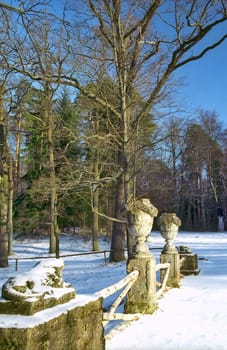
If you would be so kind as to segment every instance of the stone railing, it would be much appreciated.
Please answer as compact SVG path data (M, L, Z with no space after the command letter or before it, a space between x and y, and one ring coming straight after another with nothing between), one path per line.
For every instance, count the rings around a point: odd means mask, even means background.
M114 294L120 290L124 287L125 287L110 307L109 312L105 312L103 315L103 325L106 325L109 321L116 320L122 320L127 321L132 320L136 318L135 316L122 313L117 313L115 312L118 307L121 303L123 299L131 288L138 278L139 274L139 270L135 270L129 274L124 278L115 284L103 289L103 290L97 292L96 294L98 297L102 297L104 299Z
M197 257L183 247L178 252L172 241L176 237L180 221L173 213L163 214L159 219L161 233L166 242L160 257L161 264L157 264L146 243L146 239L151 230L154 218L157 214L157 210L148 199L130 203L127 207L129 221L128 228L136 243L127 262L127 276L117 283L98 292L91 296L76 295L76 291L62 280L61 273L64 264L62 259L50 259L42 262L31 271L15 278L11 278L2 286L2 299L0 299L0 350L29 350L33 349L48 350L105 350L104 326L109 322L116 319L126 321L133 320L144 314L152 314L157 308L157 300L164 292L167 287L179 287L181 273L189 274L198 272L197 265ZM103 312L103 300L116 292L122 290L107 312ZM125 296L124 314L115 312ZM160 282L157 282L156 274L160 269Z
M74 289L63 281L61 276L61 272L64 262L60 259L50 259L42 262L26 273L10 279L2 286L2 299L0 299L0 350L31 350L35 349L46 350L92 350L94 349L101 350L105 349L105 344L103 327L102 323L103 317L103 311L102 298L96 295L92 296L87 296L77 295Z

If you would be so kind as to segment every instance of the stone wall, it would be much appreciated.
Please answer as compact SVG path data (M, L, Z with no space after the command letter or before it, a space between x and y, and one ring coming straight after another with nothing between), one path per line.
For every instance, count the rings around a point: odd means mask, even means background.
M42 311L33 315L29 316L14 315L15 326L7 326L7 321L10 315L0 315L0 350L104 350L105 346L102 322L103 311L102 310L102 299L88 301L84 303L80 303L76 305L74 301L64 304L64 310L62 305L49 309L49 315L48 310ZM27 324L27 327L23 327L23 322Z

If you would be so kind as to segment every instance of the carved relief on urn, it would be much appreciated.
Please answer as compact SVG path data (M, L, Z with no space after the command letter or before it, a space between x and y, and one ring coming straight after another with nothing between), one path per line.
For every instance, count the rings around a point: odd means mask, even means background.
M136 200L131 202L127 204L128 220L128 229L130 234L135 238L136 242L133 251L136 255L145 255L149 253L149 249L146 243L147 236L150 234L153 224L154 217L157 217L158 211L156 207L152 205L149 199L143 198L145 199Z
M179 226L181 225L181 220L177 217L175 213L163 213L158 219L157 223L161 234L164 239L165 239L166 243L163 249L163 252L175 252L176 250L175 245L174 247L173 241L176 237L178 233Z

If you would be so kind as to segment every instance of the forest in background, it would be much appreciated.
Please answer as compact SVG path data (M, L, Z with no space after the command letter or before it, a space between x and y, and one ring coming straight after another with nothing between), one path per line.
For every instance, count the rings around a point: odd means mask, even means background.
M175 212L182 220L181 230L200 231L218 231L218 215L224 217L227 227L227 131L219 120L215 111L199 110L193 115L176 104L174 91L180 88L173 74L179 67L201 57L226 39L227 33L208 46L196 47L212 29L227 20L227 9L223 1L194 1L186 2L177 0L170 3L166 1L91 1L59 2L59 7L54 9L51 1L15 1L15 6L0 3L1 21L0 78L0 266L6 266L13 249L12 236L50 234L50 252L58 254L58 233L78 226L88 230L93 238L93 249L98 250L98 235L102 232L111 237L112 261L124 260L124 250L127 237L125 207L129 202L138 198L149 198L158 209L159 215L164 212Z

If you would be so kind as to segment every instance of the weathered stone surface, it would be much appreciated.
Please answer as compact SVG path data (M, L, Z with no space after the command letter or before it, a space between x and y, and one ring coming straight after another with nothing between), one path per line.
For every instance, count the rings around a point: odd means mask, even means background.
M162 251L160 258L160 262L163 263L170 263L170 269L168 279L166 284L168 287L177 288L180 286L180 257L177 251L173 251L168 253L167 252L163 253ZM162 283L165 275L165 271L161 270L160 273L160 280Z
M162 251L162 253L166 253L175 252L176 250L175 245L174 247L173 241L176 237L178 233L178 229L181 224L181 220L177 217L175 213L163 213L158 219L157 223L160 230L161 236L165 239L166 243Z
M127 267L127 272L129 273L137 268L139 271L139 275L138 279L129 291L127 295L125 307L125 313L141 313L150 314L154 312L157 308L156 295L156 275L155 260L152 255L144 257L133 256L128 260Z
M0 313L13 314L31 315L44 309L52 307L59 304L65 303L76 297L76 290L62 279L62 271L64 267L64 261L61 259L48 259L38 263L29 271L10 278L2 285L2 300L0 300Z
M181 266L180 269L181 274L185 276L190 275L197 275L201 272L200 271L198 268L198 258L197 254L194 254L190 252L186 252L182 250L180 250L179 253L182 260Z
M44 310L44 309L56 306L56 305L65 303L74 298L76 294L74 290L69 292L65 292L59 298L49 297L45 299L36 300L32 301L22 300L23 301L0 300L0 314L15 314L28 315L32 315L39 311Z
M181 274L185 276L192 275L198 275L200 271L198 267L198 258L197 254L193 254L189 247L181 245L178 248L179 256L180 254L181 263L180 270Z
M104 350L105 346L103 333L102 318L102 299L89 302L85 305L76 307L61 314L47 321L43 320L43 322L30 328L0 328L0 350ZM29 316L32 322L33 316Z
M146 240L147 236L150 234L153 224L154 217L156 217L158 213L157 208L153 206L149 199L143 198L144 199L132 201L127 204L128 222L127 226L130 234L135 240L135 244L133 248L133 254L136 254L138 256L142 256L150 255L148 245L147 247Z
M156 217L158 213L157 208L153 206L149 199L144 198L140 200L133 200L127 204L128 222L128 228L129 232L135 239L135 245L132 252L129 257L127 264L127 272L129 273L135 270L139 270L139 276L127 294L125 307L124 309L125 313L142 313L151 314L157 309L156 296L156 265L154 257L152 256L146 243L147 236L150 234L153 224L154 217Z

